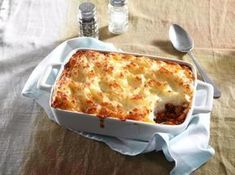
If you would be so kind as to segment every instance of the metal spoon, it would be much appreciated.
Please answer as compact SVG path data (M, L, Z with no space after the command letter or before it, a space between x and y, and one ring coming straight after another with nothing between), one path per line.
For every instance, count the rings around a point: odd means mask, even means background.
M221 92L220 91L208 76L202 67L201 67L192 53L192 50L194 46L194 43L192 39L184 29L180 26L176 24L172 24L170 27L169 32L169 37L171 42L175 49L181 52L184 52L189 54L189 55L192 59L204 81L211 84L214 88L214 98L218 98L221 96Z

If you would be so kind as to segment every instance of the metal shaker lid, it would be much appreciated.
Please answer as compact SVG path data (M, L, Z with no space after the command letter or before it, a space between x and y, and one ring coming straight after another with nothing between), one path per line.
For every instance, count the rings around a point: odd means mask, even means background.
M94 4L90 2L85 2L83 3L82 3L79 5L80 17L83 18L87 19L92 18L96 15L96 8Z
M121 7L127 4L127 0L110 0L110 4L113 6L117 7Z

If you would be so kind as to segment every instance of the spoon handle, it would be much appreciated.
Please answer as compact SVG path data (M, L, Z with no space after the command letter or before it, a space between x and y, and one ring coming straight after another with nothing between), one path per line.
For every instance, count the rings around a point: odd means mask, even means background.
M199 64L191 51L188 52L189 55L192 59L197 68L198 71L202 77L205 82L209 83L213 86L214 90L214 98L219 98L221 95L221 93L219 89L218 88L208 76L204 70Z

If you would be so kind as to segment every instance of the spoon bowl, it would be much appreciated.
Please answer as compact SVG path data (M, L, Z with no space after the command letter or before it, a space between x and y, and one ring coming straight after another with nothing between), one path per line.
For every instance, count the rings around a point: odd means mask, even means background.
M188 34L183 28L176 24L174 24L170 26L169 33L169 37L175 49L181 52L186 52L186 53L192 50L194 46L194 43L192 39Z
M221 92L220 91L210 78L208 76L204 70L199 64L193 54L192 51L194 44L193 40L187 32L180 26L176 24L172 24L170 27L169 32L169 37L172 44L175 49L181 52L188 53L189 55L192 59L198 71L205 82L209 83L213 86L214 90L214 98L218 98L221 96Z

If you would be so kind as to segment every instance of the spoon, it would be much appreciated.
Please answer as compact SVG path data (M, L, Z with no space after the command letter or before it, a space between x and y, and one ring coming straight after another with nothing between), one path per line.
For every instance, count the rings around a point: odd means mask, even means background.
M197 68L197 69L204 81L211 84L214 88L214 98L218 98L221 96L221 92L220 91L213 82L208 76L204 70L199 64L194 56L192 52L193 46L194 48L194 43L192 39L186 31L180 26L176 24L172 24L170 27L169 31L169 35L170 41L171 41L174 48L179 51L182 52L188 53L189 55L192 59Z

